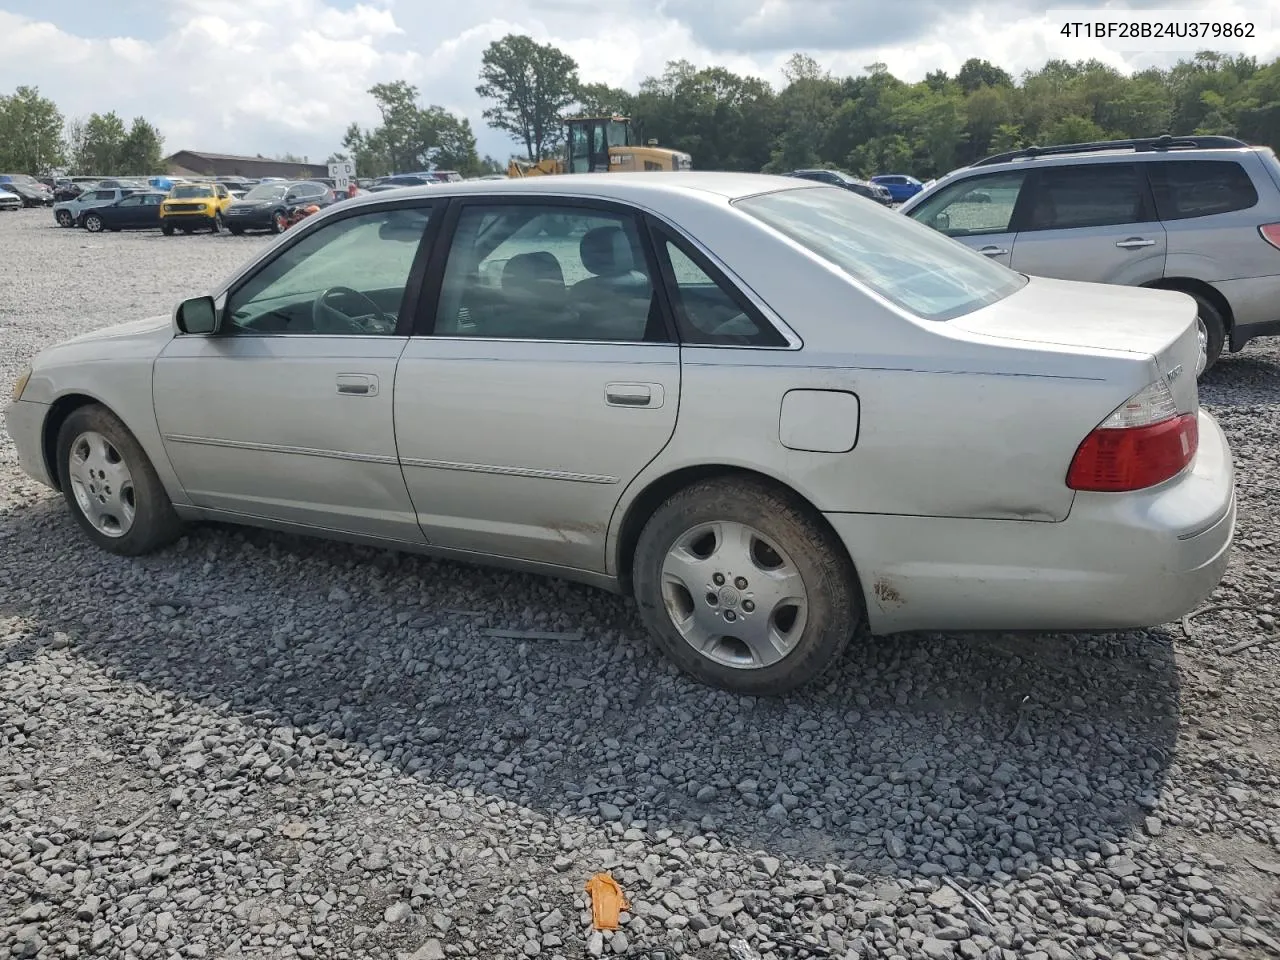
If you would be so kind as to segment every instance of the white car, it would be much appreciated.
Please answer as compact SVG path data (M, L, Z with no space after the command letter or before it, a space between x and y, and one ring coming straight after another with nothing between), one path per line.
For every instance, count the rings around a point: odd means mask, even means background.
M182 521L216 518L548 573L631 593L660 648L695 678L744 693L783 693L820 675L857 631L1132 628L1171 622L1210 594L1226 568L1236 517L1231 454L1221 428L1199 405L1195 373L1204 360L1193 300L1182 293L1028 278L850 191L794 178L694 172L558 176L408 188L339 202L291 228L215 292L180 304L172 317L142 318L46 349L19 380L6 420L24 470L59 491L92 544L128 556L158 549L179 535Z
M19 210L23 208L24 204L22 198L16 194L6 190L0 185L0 211L9 210Z

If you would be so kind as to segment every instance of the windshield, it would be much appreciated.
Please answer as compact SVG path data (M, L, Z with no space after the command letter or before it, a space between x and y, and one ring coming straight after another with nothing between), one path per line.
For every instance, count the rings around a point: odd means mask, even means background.
M836 187L813 187L780 191L736 200L735 205L838 268L879 295L923 319L941 321L952 319L1003 299L1026 284L1026 278L916 221Z
M287 188L285 184L279 183L263 184L254 187L246 193L244 199L254 201L268 201L280 199L284 196Z
M196 184L190 184L188 185L181 185L173 187L169 194L170 198L199 198L212 196L214 192L213 188L209 186Z

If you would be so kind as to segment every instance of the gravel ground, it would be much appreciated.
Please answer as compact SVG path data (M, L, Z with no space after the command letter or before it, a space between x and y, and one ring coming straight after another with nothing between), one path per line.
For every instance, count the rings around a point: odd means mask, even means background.
M163 554L131 561L88 547L57 497L20 475L9 438L0 431L0 942L15 957L574 957L608 955L729 958L736 938L764 957L1086 958L1280 956L1280 748L1275 692L1280 668L1276 615L1280 526L1280 345L1273 341L1224 360L1202 391L1234 441L1242 509L1238 550L1210 610L1169 628L1092 638L924 635L857 642L828 685L782 702L733 697L693 685L651 652L629 603L581 586L261 532L200 527ZM267 241L225 236L93 235L53 227L47 210L0 216L0 390L38 348L84 330L169 309L179 297L203 291ZM632 904L619 934L592 934L583 883L610 868ZM484 628L581 629L580 642L488 639Z

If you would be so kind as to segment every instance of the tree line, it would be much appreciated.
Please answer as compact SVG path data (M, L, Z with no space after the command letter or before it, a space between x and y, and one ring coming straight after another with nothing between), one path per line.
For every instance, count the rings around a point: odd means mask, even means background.
M41 95L37 87L19 86L12 95L0 95L0 172L47 174L54 170L65 170L72 175L149 175L163 173L163 139L156 127L143 117L135 117L129 125L113 111L67 120L53 101Z
M918 82L902 81L877 62L857 76L835 76L808 55L796 54L788 62L781 87L719 67L699 68L685 60L669 61L661 74L648 77L634 90L579 82L575 60L550 44L540 44L526 36L510 35L490 44L483 56L478 93L490 103L483 116L493 127L506 131L530 158L547 156L560 146L566 112L617 113L631 116L642 137L692 154L695 168L774 172L810 167L837 167L865 176L889 171L931 178L992 153L1028 146L1174 134L1222 134L1280 149L1280 59L1261 64L1255 57L1202 52L1167 69L1151 68L1128 76L1098 60L1053 60L1018 77L982 58L968 59L954 75L937 69Z
M836 167L864 176L890 171L931 178L992 153L1030 145L1174 134L1224 134L1280 149L1280 58L1263 64L1254 57L1203 52L1165 69L1153 68L1128 75L1096 60L1052 60L1017 77L984 59L970 58L952 75L938 69L917 82L902 81L877 62L856 76L835 76L806 54L791 57L779 88L760 78L676 59L632 90L581 81L573 57L551 45L514 33L491 43L483 53L476 91L485 100L484 121L509 135L521 155L534 160L554 154L563 144L565 116L580 113L619 113L632 117L640 137L692 154L695 168L774 172L807 167ZM114 111L69 121L37 88L24 86L0 98L0 171L42 173L58 168L80 175L163 173L162 136L143 116L127 125ZM369 129L352 122L334 159L353 159L362 178L437 166L469 175L505 171L506 164L478 154L472 122L442 106L421 103L419 89L402 79L370 87L381 121Z

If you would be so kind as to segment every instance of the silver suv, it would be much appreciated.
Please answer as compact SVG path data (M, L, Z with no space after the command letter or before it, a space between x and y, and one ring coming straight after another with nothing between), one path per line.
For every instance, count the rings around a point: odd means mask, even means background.
M1220 136L1165 137L1030 148L992 156L946 175L905 203L900 211L1023 273L1062 279L1175 289L1189 294L1198 301L1208 368L1227 344L1233 353L1257 336L1280 334L1280 163L1271 149Z

